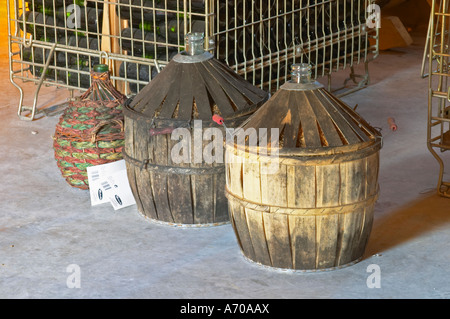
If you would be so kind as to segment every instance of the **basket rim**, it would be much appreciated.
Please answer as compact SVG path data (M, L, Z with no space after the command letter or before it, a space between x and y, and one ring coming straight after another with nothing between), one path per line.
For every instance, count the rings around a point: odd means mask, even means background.
M378 152L382 147L382 136L378 136L369 141L356 144L351 144L342 146L330 147L308 148L275 148L273 154L271 148L255 146L253 147L245 146L229 141L225 143L226 152L231 151L237 157L239 153L243 153L249 157L257 157L258 161L270 163L269 162L273 161L275 154L282 163L295 162L302 162L315 160L314 164L320 164L325 162L334 163L342 162L346 160L355 160L372 155L374 153Z

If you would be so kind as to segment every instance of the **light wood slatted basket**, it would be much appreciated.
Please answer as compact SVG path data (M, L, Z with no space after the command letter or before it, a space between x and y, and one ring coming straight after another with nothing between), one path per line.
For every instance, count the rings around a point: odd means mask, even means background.
M235 133L246 135L248 130L266 128L269 143L265 146L228 141L226 145L226 171L230 218L243 254L248 259L265 266L290 270L313 271L340 268L356 262L362 258L372 225L374 207L378 194L379 151L381 147L381 135L355 112L316 82L304 84L295 82L287 82ZM271 133L273 128L278 129L279 134ZM240 141L249 141L248 137Z

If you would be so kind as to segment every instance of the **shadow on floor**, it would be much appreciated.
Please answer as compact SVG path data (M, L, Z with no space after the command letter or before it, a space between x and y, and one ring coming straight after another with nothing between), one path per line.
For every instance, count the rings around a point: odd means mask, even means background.
M365 255L368 257L382 252L405 243L432 231L436 231L439 228L445 229L446 224L450 223L450 198L442 197L436 194L428 194L410 204L404 206L384 215L378 219L374 220L371 236L367 245Z

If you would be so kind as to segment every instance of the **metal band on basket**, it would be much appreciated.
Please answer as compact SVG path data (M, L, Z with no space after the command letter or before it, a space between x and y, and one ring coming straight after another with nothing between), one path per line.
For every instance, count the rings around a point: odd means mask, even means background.
M270 204L265 205L260 203L256 203L232 193L227 187L225 190L225 195L227 199L239 203L240 206L259 212L283 214L293 216L321 216L333 214L341 214L350 213L359 208L363 208L376 202L379 195L379 190L373 195L364 199L364 200L352 203L337 206L323 207L312 208L292 207L283 207Z
M148 170L152 171L156 173L169 174L197 175L212 175L219 174L223 173L225 169L224 165L220 166L206 167L188 167L166 166L162 166L164 165L150 163L150 159L139 160L134 158L129 155L123 150L122 155L126 161L139 168Z

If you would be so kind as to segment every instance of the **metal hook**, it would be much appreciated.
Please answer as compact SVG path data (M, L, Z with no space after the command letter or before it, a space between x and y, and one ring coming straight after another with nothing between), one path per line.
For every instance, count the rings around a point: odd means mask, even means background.
M26 49L31 48L33 39L33 35L31 34L29 34L29 38L27 40L26 35L26 34L24 31L23 35L23 39L22 37L23 44L22 44Z
M107 64L108 66L109 62L109 56L108 52L104 51L100 51L99 55L99 59L101 62L103 57L106 60L104 64Z

